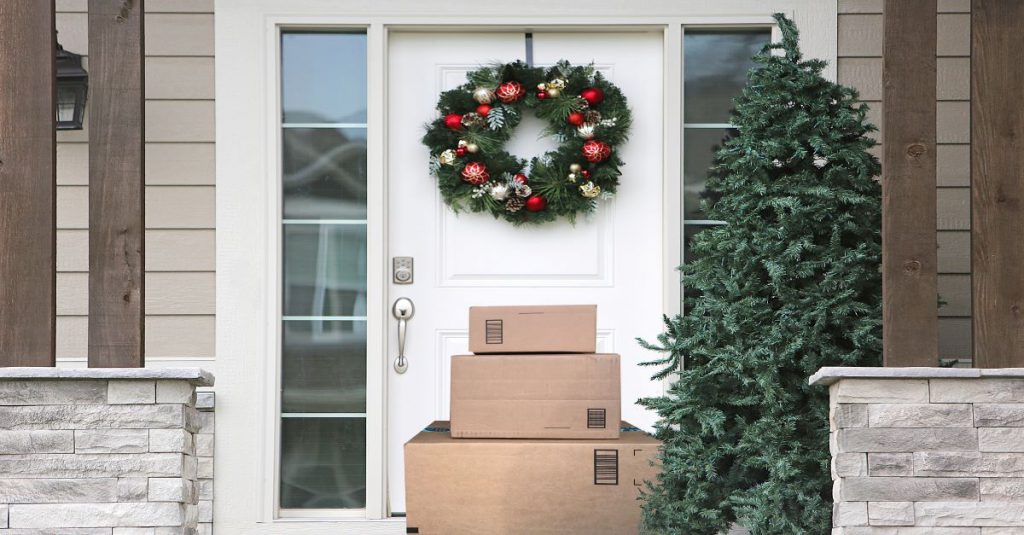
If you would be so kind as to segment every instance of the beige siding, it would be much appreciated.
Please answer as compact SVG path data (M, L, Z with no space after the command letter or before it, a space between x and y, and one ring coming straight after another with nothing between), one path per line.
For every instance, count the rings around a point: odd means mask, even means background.
M215 303L215 200L213 0L147 0L146 5L146 200L146 356L158 358L212 359L214 355ZM87 356L88 330L88 124L83 131L58 133L57 164L58 196L57 356L61 361L79 361ZM68 50L83 54L88 69L87 0L57 0L59 40Z
M938 0L937 71L937 205L937 242L940 298L946 303L940 310L940 355L944 358L971 358L970 217L970 0ZM882 86L882 24L883 0L838 0L838 76L842 83L856 87L862 99L872 108L868 118L881 128ZM880 133L875 138L885 142ZM880 156L880 147L873 151Z

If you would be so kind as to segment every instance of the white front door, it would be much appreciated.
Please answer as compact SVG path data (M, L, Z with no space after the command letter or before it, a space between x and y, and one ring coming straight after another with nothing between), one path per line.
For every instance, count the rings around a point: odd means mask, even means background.
M405 512L403 444L434 419L448 419L450 355L467 352L467 313L470 305L525 304L598 304L598 351L622 353L622 416L632 423L649 429L655 417L634 404L638 398L662 393L662 383L650 381L651 370L636 364L651 357L633 341L638 336L649 338L659 333L663 302L662 240L663 136L663 37L661 32L533 32L534 64L548 66L563 58L575 64L592 63L626 94L635 117L629 142L620 149L625 164L617 197L601 204L595 216L574 226L564 221L533 227L516 227L485 214L455 214L443 204L428 168L428 150L420 143L424 124L436 117L435 107L439 93L465 82L465 73L484 63L524 58L525 35L517 32L466 33L461 32L393 32L389 39L387 110L388 255L414 258L414 283L389 286L389 303L403 296L415 302L415 316L409 321L406 348L408 372L398 375L390 365L397 355L397 321L390 319L389 334L387 420L390 511ZM524 119L508 149L526 160L555 147L553 140L536 140L542 125L537 119Z

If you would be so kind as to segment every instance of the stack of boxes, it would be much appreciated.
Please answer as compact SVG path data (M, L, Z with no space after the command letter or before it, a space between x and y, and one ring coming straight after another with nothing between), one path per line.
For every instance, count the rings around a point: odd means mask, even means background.
M469 354L451 357L451 422L435 422L405 444L407 532L434 535L526 533L630 534L639 531L640 507L638 499L644 481L654 479L657 470L652 464L661 443L649 435L621 421L620 355L596 353L596 305L558 306L470 307Z

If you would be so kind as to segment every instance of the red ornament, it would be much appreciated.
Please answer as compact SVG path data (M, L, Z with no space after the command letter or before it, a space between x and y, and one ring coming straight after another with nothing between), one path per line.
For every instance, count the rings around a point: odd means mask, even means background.
M476 113L482 116L486 117L489 113L492 108L490 105L485 103L486 104L480 104L476 109Z
M481 185L489 180L489 176L485 164L478 162L468 162L461 172L464 181L473 185Z
M457 156L461 157L465 155L467 151L465 147L460 147L455 148L455 152Z
M537 91L536 96L539 100L543 100L547 98L549 94L545 91Z
M590 176L590 171L585 169L581 171L581 173L584 178L589 178Z
M595 87L589 87L581 90L580 96L587 101L590 106L595 106L599 104L603 101L605 96L602 89Z
M538 212L545 209L547 206L547 202L545 198L541 196L537 195L533 195L527 199L525 203L525 207L528 211L533 212Z
M608 158L611 154L611 149L609 145L601 141L593 140L589 140L583 144L581 151L584 157L591 163L598 163Z
M448 113L444 118L444 122L446 127L453 130L460 130L462 127L462 115L455 113Z
M509 81L501 84L495 92L495 96L504 103L512 103L521 99L524 95L525 91L521 83L514 81Z
M514 175L513 180L518 183L520 184L524 184L524 185L528 183L528 179L526 175L522 173L518 173Z
M577 127L583 125L585 122L585 115L580 112L570 112L567 117L567 122L572 125Z

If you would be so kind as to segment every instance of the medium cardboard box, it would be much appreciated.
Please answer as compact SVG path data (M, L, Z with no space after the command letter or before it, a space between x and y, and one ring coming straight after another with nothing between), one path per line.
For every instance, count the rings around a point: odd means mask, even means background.
M450 413L453 437L501 438L613 439L618 437L618 423L621 417L620 380L620 357L616 354L516 354L512 355L456 355L451 359L451 397Z
M405 473L407 532L424 535L535 534L625 535L638 533L641 516L639 497L643 482L656 478L657 468L651 465L661 444L658 440L626 423L618 440L565 440L460 439L447 432L448 422L435 422L405 444Z
M554 306L477 306L469 308L469 350L476 354L499 353L594 353L596 349L596 305L558 305Z

